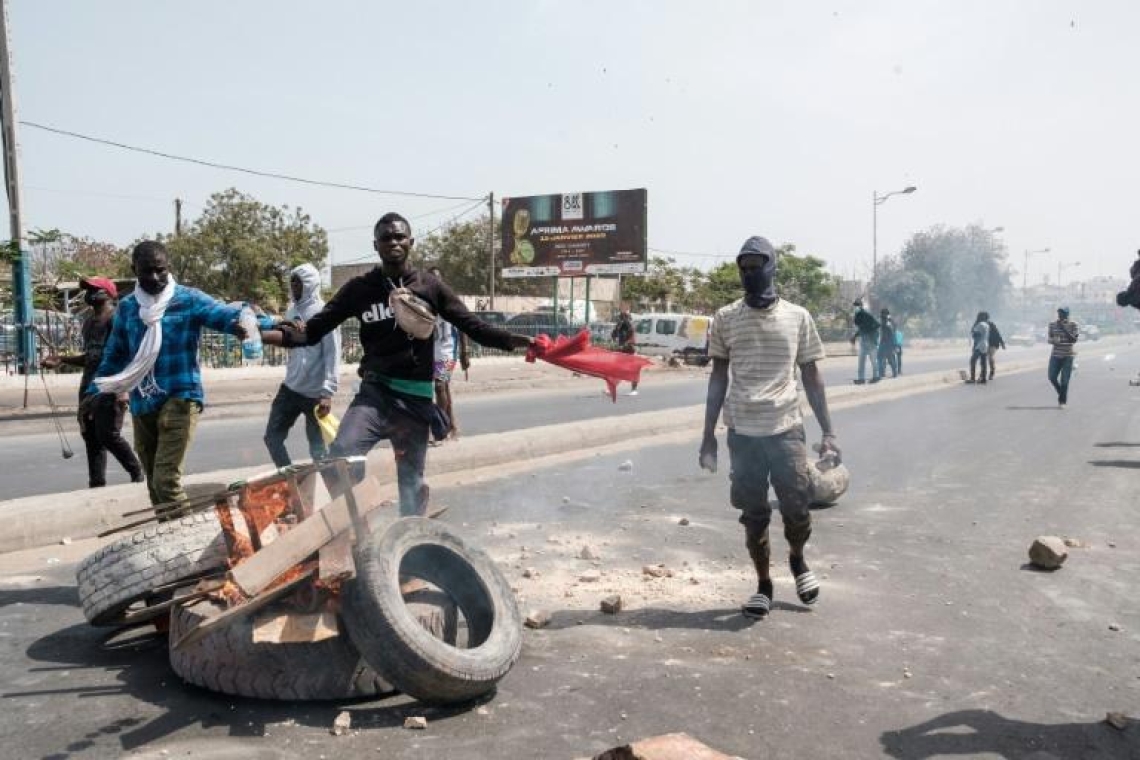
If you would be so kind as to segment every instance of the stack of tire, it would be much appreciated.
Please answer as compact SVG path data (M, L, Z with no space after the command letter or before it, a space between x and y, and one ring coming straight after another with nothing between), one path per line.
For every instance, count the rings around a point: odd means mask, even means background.
M468 546L444 525L424 518L402 518L377 531L355 549L356 578L346 583L341 594L341 630L348 634L306 643L271 643L254 641L255 615L238 618L192 643L169 650L172 670L191 684L229 695L282 700L331 700L379 696L400 692L434 705L466 702L491 692L517 661L521 647L521 618L509 585L493 561L482 551ZM131 625L167 615L167 608L154 605L170 599L177 588L226 570L227 551L220 524L212 510L155 525L105 546L82 561L76 574L80 599L85 618L95 626ZM218 602L207 599L169 609L170 641L225 610ZM420 589L404 594L400 587L409 578L421 579Z

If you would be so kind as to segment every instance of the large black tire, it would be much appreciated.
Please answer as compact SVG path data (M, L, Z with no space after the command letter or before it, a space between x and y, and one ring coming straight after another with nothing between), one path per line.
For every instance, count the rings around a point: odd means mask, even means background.
M227 695L274 700L336 700L381 696L395 693L396 689L374 671L344 635L314 643L254 643L253 636L256 615L235 620L196 642L170 650L170 664L175 673L188 683ZM418 623L433 635L455 641L456 619L455 604L439 591L423 590L411 594L405 599ZM209 599L183 607L175 607L171 614L170 641L175 642L192 627L221 613L225 607Z
M385 530L376 532L355 551L356 578L345 585L342 601L345 626L353 642L371 666L401 691L421 701L436 704L451 704L469 701L490 692L518 660L521 648L521 620L515 599L504 576L486 553L468 546L447 527L429 519L412 517L398 520ZM425 579L453 598L466 623L466 648L460 648L425 633L402 600L399 589L401 575Z
M248 616L223 626L196 642L169 651L170 663L175 673L188 683L227 695L276 700L329 700L368 697L392 693L394 689L371 669L344 635L314 643L255 643L253 639L255 616ZM170 620L170 642L174 642L200 622L215 617L225 608L209 599L187 606L173 608Z
M77 570L77 583L80 602L85 616L93 626L113 626L121 623L134 605L141 605L152 597L156 588L222 571L226 568L227 548L215 513L212 509L167 522L162 522L108 544L82 561Z

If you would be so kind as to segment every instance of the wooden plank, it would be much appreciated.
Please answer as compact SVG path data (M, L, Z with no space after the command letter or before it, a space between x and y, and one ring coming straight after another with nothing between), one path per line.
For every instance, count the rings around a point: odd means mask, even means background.
M302 574L293 580L242 604L229 608L215 617L202 621L199 625L188 632L181 638L171 643L172 648L178 648L199 641L212 631L252 614L261 608L295 590L300 584L309 580L312 575L312 571Z
M351 527L347 500L341 496L283 535L271 545L259 551L246 561L232 569L231 578L246 596L256 596L290 568L316 553L327 543ZM368 478L353 488L358 503L364 511L374 510L385 496L375 479Z
M337 637L340 633L336 614L328 610L311 613L283 612L279 613L268 613L258 616L253 625L253 643L313 643Z
M351 532L345 532L320 548L319 553L319 580L326 582L334 580L355 577L355 565L352 554L353 544Z

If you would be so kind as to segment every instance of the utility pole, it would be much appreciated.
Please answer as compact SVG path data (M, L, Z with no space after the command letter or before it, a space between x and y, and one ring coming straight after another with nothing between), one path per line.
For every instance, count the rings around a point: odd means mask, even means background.
M877 211L878 207L887 201L892 196L904 194L910 194L916 191L916 186L908 186L901 190L889 192L881 196L878 195L877 191L873 191L873 203L872 207L873 217L873 245L872 268L870 283L868 290L873 302L874 294L874 289L877 283Z
M496 264L494 252L495 248L494 231L494 221L495 217L494 200L494 193L490 192L488 196L488 211L489 223L488 232L488 257L490 266L489 271L489 309L494 311L495 287L495 274Z
M15 255L13 262L13 280L18 334L17 353L19 371L26 375L35 370L36 346L33 318L33 297L30 272L31 267L30 252L25 246L21 214L20 183L16 126L16 114L8 30L8 0L0 0L0 107L0 130L2 134L5 181L9 207L10 244ZM24 406L27 406L27 390L25 386Z
M182 233L182 200L179 198L175 198L174 202L175 210L175 235L180 237Z

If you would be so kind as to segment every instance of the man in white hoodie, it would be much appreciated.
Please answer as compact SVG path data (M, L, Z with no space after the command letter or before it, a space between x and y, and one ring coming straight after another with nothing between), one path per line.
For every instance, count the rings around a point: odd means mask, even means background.
M299 416L304 415L310 455L314 460L327 456L327 447L323 441L317 419L330 413L332 397L337 392L341 345L339 330L332 330L318 344L293 349L289 354L285 379L272 403L264 440L276 467L290 466L291 460L285 444L289 431ZM285 313L285 321L305 323L326 305L320 296L320 273L312 264L303 264L291 270L290 287L293 302Z

